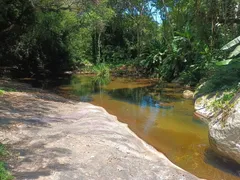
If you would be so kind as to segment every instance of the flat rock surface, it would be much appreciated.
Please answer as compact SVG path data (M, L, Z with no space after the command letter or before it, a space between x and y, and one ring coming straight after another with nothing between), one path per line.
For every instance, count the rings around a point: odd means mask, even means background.
M169 161L163 154L158 152L152 147L137 137L126 125L119 122L116 117L109 114L101 107L97 107L87 103L72 102L58 96L44 92L37 92L29 90L27 93L23 92L17 92L7 93L0 97L0 142L6 143L11 145L14 151L18 154L18 158L10 161L10 166L11 170L18 180L28 179L49 180L92 180L115 180L128 179L145 180L149 179L164 180L194 180L198 178L179 168Z

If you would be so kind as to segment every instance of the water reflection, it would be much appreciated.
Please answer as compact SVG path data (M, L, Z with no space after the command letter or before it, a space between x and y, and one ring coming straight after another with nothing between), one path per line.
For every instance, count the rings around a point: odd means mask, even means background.
M166 96L161 96L161 98L155 96L149 95L154 86L151 86L147 88L141 88L143 87L128 89L130 88L119 89L115 89L107 90L103 87L105 86L110 82L109 79L102 78L98 77L92 77L80 78L77 76L73 76L73 77L70 83L72 89L72 93L79 97L81 101L88 102L92 101L92 95L94 94L101 93L99 94L105 93L112 97L112 98L136 104L142 107L142 108L146 107L150 107L166 109L171 109L175 107L169 103L167 102L175 100L173 99L175 98L164 97ZM156 99L161 99L161 102L160 100ZM159 94L160 96L160 91Z
M99 94L103 93L103 86L108 84L110 81L110 79L108 78L96 77L80 78L77 76L73 76L70 83L71 88L72 92L70 93L72 93L78 97L79 97L79 100L83 102L90 102L93 100L92 95L92 94L101 93Z
M144 128L144 133L147 134L148 132L155 123L155 122L157 119L158 114L159 112L159 108L150 108L150 112L151 112L149 117L147 118Z
M172 100L163 96L161 96L161 101L159 100L155 100L157 99L155 96L149 95L152 88L152 87L148 88L143 88L125 89L109 90L106 92L107 94L115 99L116 99L130 103L133 103L138 105L142 108L149 107L159 108L166 109L171 109L175 107L168 102Z

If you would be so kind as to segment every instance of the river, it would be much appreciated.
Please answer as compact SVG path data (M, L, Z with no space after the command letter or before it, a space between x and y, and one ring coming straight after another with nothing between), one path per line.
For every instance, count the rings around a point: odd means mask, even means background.
M119 121L128 124L129 128L145 141L167 156L175 164L199 177L214 180L240 180L240 169L239 165L227 162L215 155L209 147L207 125L194 116L194 108L193 101L184 99L182 97L183 88L179 84L161 83L147 79L113 78L108 84L104 85L91 76L75 76L72 77L71 81L59 87L58 92L63 96L90 103L103 107L110 113L118 117Z

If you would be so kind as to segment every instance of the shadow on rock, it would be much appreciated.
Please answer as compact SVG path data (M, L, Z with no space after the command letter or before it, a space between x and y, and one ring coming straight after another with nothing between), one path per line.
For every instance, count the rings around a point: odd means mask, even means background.
M237 163L225 158L220 156L210 149L210 148L205 151L205 157L204 161L209 164L216 168L221 170L227 173L231 174L235 176L240 177L240 165Z
M40 141L40 142L33 143L31 146L27 146L27 144L23 143L21 144L21 148L17 148L13 150L18 154L19 154L18 163L14 162L12 169L13 174L17 179L22 180L27 178L28 179L37 179L40 177L48 176L50 175L52 171L58 172L63 171L71 171L75 170L70 164L65 162L64 159L66 159L72 154L71 150L64 148L45 148L45 143ZM18 171L18 167L29 167L27 168L23 168L27 171L20 172Z

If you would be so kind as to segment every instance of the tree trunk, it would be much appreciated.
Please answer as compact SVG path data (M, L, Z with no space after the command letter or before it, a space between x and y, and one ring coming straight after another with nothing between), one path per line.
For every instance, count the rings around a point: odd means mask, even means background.
M101 32L99 32L98 37L98 43L97 41L98 45L98 50L97 63L100 63L101 59Z
M95 31L92 36L92 57L94 62L97 63L97 41L96 43L97 38L97 34Z

